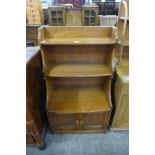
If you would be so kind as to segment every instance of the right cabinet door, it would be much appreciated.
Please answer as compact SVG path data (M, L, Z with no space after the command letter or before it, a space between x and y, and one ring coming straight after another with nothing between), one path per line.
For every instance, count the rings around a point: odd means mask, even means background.
M107 129L109 121L109 118L110 112L102 112L100 113L89 113L81 114L79 115L80 127L81 130L90 130L99 131L103 131Z

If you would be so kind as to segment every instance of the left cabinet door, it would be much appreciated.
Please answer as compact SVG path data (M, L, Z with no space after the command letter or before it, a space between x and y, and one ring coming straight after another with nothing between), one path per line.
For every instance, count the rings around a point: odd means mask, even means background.
M61 133L74 131L79 129L80 126L79 125L80 121L79 123L78 115L74 114L57 114L48 112L48 117L51 129L53 132L57 132Z

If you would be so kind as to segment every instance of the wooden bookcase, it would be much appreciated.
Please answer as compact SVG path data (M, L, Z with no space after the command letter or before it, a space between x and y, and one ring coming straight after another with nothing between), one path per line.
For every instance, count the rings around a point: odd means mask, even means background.
M26 0L26 12L28 23L28 24L33 25L42 25L44 22L43 12L42 5L40 0Z
M48 27L41 27L39 30L39 40L40 44L43 63L43 71L46 83L47 94L46 105L46 110L51 130L55 133L72 133L95 132L104 131L108 128L111 111L112 107L111 100L111 92L110 94L112 71L112 67L113 49L116 42L117 33L116 28L108 27L52 27L46 26Z
M51 6L53 7L49 7L48 10L50 25L53 26L64 26L66 22L66 7L64 6Z
M99 10L98 6L91 5L93 6L89 5L85 5L83 6L82 7L82 20L83 26L97 26L98 24L98 20L99 22L98 17Z

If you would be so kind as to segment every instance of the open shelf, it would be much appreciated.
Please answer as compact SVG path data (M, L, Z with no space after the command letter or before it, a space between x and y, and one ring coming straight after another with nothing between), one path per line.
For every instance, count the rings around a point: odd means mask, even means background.
M112 71L111 67L107 66L109 65L97 64L58 64L60 65L49 66L49 68L47 68L47 70L45 74L47 75L45 76L56 77L88 77L92 76L90 77L103 76L108 76L112 75Z
M39 40L41 45L70 45L74 44L81 45L104 45L113 44L113 46L116 42L117 37L115 32L117 31L116 28L112 27L101 27L91 26L93 27L88 26L74 27L69 26L65 27L59 26L57 27L47 26L39 29ZM91 33L92 32L94 33Z
M104 88L99 88L89 87L87 88L56 88L52 91L50 100L48 102L48 107L47 105L48 112L55 112L68 113L72 113L93 112L105 111L110 110L109 104L105 93L103 89Z
M44 75L52 77L87 77L94 76L92 77L99 76L108 76L112 75L112 64L111 66L112 61L113 45L79 45L81 46L75 45L67 45L63 46L49 45L42 45L42 55L44 55Z
M52 78L46 77L47 93L47 105L46 107L49 113L50 112L71 113L96 112L102 111L109 111L111 107L109 95L108 95L110 90L109 85L110 87L110 78L108 77L97 77L91 78L93 77L77 78L72 78L74 77L68 78Z

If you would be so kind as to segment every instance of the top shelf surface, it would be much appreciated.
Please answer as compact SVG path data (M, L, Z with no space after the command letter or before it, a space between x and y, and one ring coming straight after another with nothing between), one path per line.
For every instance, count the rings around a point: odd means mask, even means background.
M109 27L85 26L73 27L69 26L69 27L60 26L54 27L56 26L44 26L39 29L39 41L41 45L75 45L73 44L80 45L87 45L91 44L98 45L107 45L111 44L111 45L116 43L118 37L117 34L117 29L114 27Z

